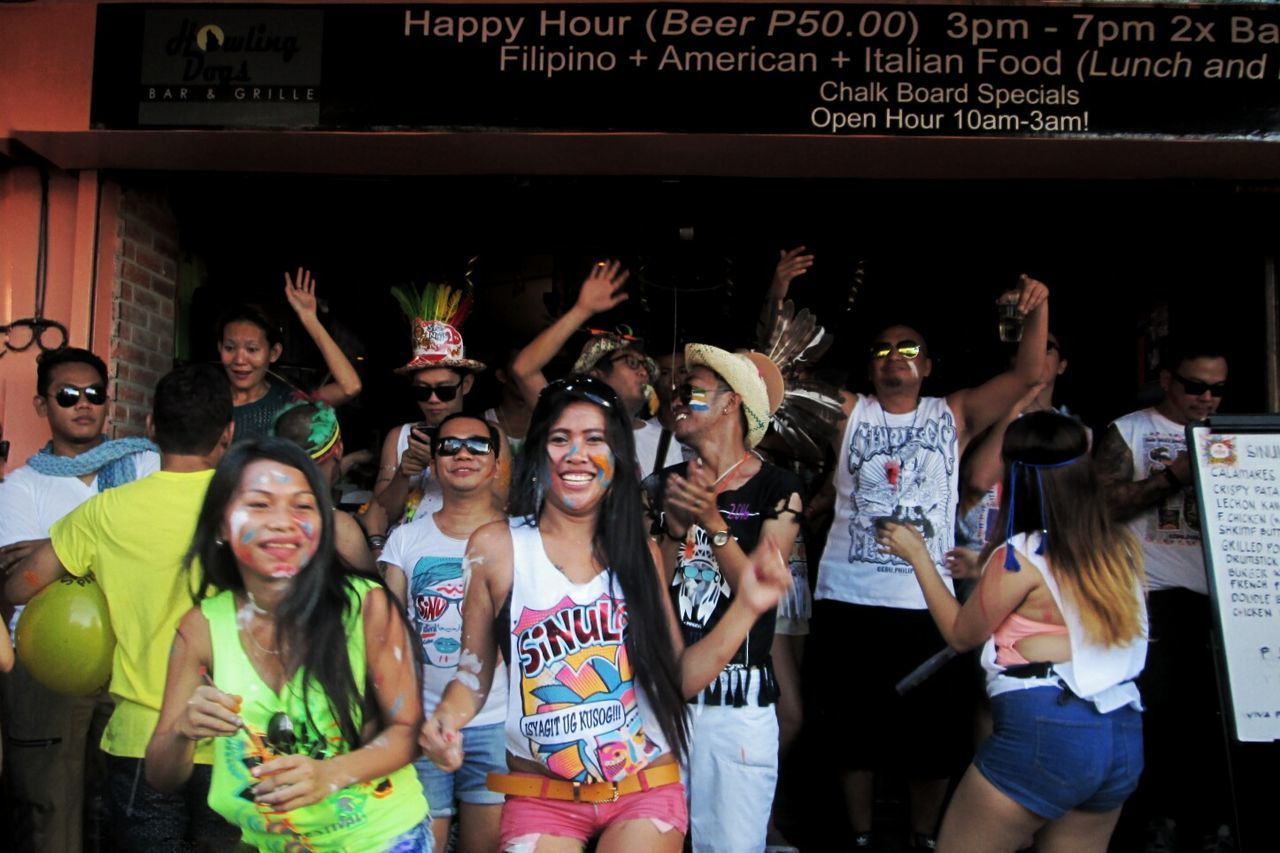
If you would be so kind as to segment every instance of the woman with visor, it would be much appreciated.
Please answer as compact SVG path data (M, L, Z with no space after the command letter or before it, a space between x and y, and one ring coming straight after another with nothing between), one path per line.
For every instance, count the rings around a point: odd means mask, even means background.
M935 623L950 646L960 652L983 644L981 656L994 718L994 733L984 742L962 780L943 819L937 847L941 851L1013 851L1025 847L1033 835L1041 853L1105 850L1123 803L1136 786L1143 764L1140 696L1133 680L1143 668L1147 645L1141 548L1125 526L1112 521L1088 454L1088 435L1078 420L1052 412L1032 412L1010 424L1003 441L1004 485L996 529L1004 532L983 551L984 570L976 588L962 607L951 594L915 525L885 518L877 524L877 543L911 564Z
M187 564L200 564L203 599L181 620L173 646L160 718L144 759L147 781L160 791L175 790L191 773L195 741L213 738L215 751L208 805L242 830L242 843L261 850L392 851L396 853L430 853L431 841L425 824L427 805L412 765L416 733L422 719L418 678L418 647L390 593L375 577L350 572L335 555L333 514L327 485L303 450L279 438L233 446L216 469L199 517Z
M486 525L472 534L466 556L462 651L457 674L421 734L426 754L448 771L462 759L462 727L485 702L500 649L508 664L507 759L510 773L490 775L490 788L508 795L503 810L500 848L519 852L579 850L598 836L600 851L681 849L688 816L679 767L690 742L686 701L717 677L761 614L772 611L791 580L777 545L763 541L750 557L737 594L718 625L696 644L685 647L671 604L665 601L660 552L645 535L631 421L612 389L600 379L577 375L548 384L538 398L512 488L511 521Z

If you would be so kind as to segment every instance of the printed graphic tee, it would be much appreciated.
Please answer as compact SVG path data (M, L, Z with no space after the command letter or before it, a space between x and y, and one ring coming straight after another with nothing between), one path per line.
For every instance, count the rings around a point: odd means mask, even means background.
M448 537L437 527L433 514L428 513L393 530L379 559L388 565L388 570L405 573L407 580L407 607L409 621L420 641L424 656L422 697L424 714L429 716L438 704L446 687L456 673L462 652L462 605L465 587L464 557L467 540ZM506 704L506 677L500 662L485 704L467 727L492 725L503 721Z
M918 527L949 589L953 585L943 565L943 555L954 546L959 477L958 429L955 417L944 398L923 397L913 412L888 414L873 396L861 395L848 419L834 481L837 496L834 519L820 566L815 598L905 609L926 609L926 604L911 566L899 557L882 551L875 540L875 519L885 517Z
M559 778L581 782L617 781L640 770L669 749L644 693L634 683L625 645L627 608L612 572L606 569L586 584L572 584L547 558L539 529L512 520L513 576L510 611L510 651L506 744L511 755L541 763Z
M1159 505L1130 520L1131 529L1143 546L1148 587L1152 591L1180 587L1204 594L1208 592L1201 542L1199 506L1193 488L1189 485L1169 496ZM1169 419L1152 407L1120 417L1113 424L1129 448L1133 461L1134 481L1143 480L1155 475L1168 466L1186 448L1185 427Z

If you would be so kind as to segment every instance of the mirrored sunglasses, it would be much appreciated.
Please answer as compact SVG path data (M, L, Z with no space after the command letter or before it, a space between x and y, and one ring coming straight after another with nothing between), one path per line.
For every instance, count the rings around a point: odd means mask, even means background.
M908 339L899 341L895 344L885 341L878 341L871 346L870 351L873 358L880 359L887 358L895 349L902 358L913 359L919 355L923 346L915 340Z
M470 455L489 455L493 453L493 446L491 440L487 437L474 436L462 437L451 437L438 438L435 449L436 456L456 456L464 447Z
M105 384L97 383L83 388L72 385L63 385L50 395L60 408L71 408L76 406L82 395L87 402L95 406L106 404L107 398Z

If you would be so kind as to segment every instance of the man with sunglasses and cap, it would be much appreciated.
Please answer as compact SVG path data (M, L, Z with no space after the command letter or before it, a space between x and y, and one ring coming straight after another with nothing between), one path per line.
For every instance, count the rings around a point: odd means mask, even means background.
M844 394L845 419L836 432L835 515L819 568L809 645L812 669L828 676L813 678L818 719L839 749L831 756L843 773L843 787L855 836L854 849L873 849L872 798L874 774L892 770L908 779L912 847L931 850L950 775L964 766L969 739L966 720L957 700L969 693L962 662L954 661L905 695L898 695L893 685L946 645L934 626L909 564L881 549L875 538L877 519L887 518L919 528L939 569L953 544L959 492L959 461L968 441L1001 418L1041 380L1048 335L1048 290L1043 283L1022 275L1017 288L1002 295L999 302L1016 304L1024 326L1013 368L979 386L958 390L944 397L923 397L920 389L933 367L921 333L907 325L890 325L873 338L868 371L874 395Z
M462 603L467 573L465 554L469 536L485 524L506 519L491 497L504 445L496 426L475 415L455 413L443 418L431 440L435 477L442 491L443 506L433 513L420 512L413 523L397 527L389 537L379 561L388 585L407 609L408 619L419 639L423 653L422 699L425 717L430 717L458 668L462 653ZM489 772L506 772L505 724L506 702L506 676L499 672L482 709L465 727L463 764L454 772L443 771L425 757L414 762L429 803L435 850L446 850L451 820L459 818L459 852L478 853L497 849L503 795L487 790L486 777Z
M618 396L627 413L633 417L636 456L642 478L683 460L680 446L656 419L648 420L646 408L652 384L659 372L656 362L644 355L642 341L630 335L591 329L592 334L574 364L572 373L591 375L606 382ZM524 348L512 364L512 373L529 406L535 405L541 390L547 383L543 370L575 333L584 327L593 316L616 307L629 298L623 289L629 276L618 261L600 261L583 281L575 305Z
M36 413L49 423L50 442L0 484L0 574L4 573L46 540L54 523L95 494L159 471L160 458L153 443L141 438L110 440L103 434L107 416L107 368L98 355L77 347L42 352L37 361ZM18 850L80 850L85 780L86 743L101 696L71 697L50 690L34 680L20 661L2 683L7 749L3 751L11 801L10 840ZM11 622L16 625L19 607Z
M1168 341L1162 349L1159 376L1163 397L1158 404L1123 416L1112 423L1096 444L1095 465L1107 488L1109 502L1116 517L1127 521L1143 547L1147 582L1150 643L1146 667L1138 681L1145 706L1144 735L1147 770L1123 822L1150 822L1153 835L1168 834L1176 816L1178 843L1169 849L1214 849L1220 831L1231 824L1227 757L1210 640L1212 620L1201 540L1200 510L1194 490L1185 437L1186 425L1216 413L1227 388L1228 366L1224 350L1214 341L1192 338Z

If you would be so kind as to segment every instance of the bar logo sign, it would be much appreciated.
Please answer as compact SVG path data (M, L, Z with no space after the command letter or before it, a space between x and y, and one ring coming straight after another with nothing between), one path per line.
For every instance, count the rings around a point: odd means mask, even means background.
M319 10L250 10L239 8L189 7L182 9L152 10L145 12L138 117L140 126L293 127L315 126L319 121L323 15Z

